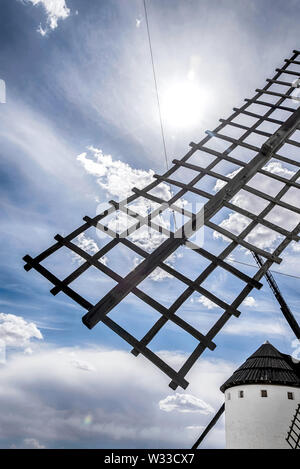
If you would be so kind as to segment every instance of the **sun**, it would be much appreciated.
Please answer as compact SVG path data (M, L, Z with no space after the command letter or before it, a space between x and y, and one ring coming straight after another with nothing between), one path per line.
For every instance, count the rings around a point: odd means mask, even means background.
M194 126L198 124L203 116L204 103L205 99L205 94L197 84L190 80L171 84L163 91L161 99L161 110L163 122L170 127L179 128L185 128Z

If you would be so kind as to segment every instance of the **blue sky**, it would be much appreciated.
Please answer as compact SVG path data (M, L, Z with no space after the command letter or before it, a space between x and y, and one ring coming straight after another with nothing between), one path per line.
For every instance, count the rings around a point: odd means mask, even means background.
M210 417L210 407L216 409L223 398L219 387L232 371L267 339L285 353L293 353L293 335L285 325L276 302L266 285L258 292L251 293L252 300L240 308L243 314L239 319L231 318L227 329L216 337L217 348L213 353L207 352L188 376L190 388L173 392L168 386L169 379L141 358L132 357L129 346L100 323L91 332L80 322L84 311L61 293L54 297L49 293L50 284L36 273L24 271L22 258L25 254L36 255L51 244L56 233L67 234L80 224L84 215L95 216L99 204L124 195L132 185L146 185L153 173L164 173L165 167L142 1L57 0L57 9L51 11L47 1L2 0L0 23L0 78L6 82L6 104L0 104L1 182L1 335L6 344L6 362L2 367L4 390L1 405L9 410L0 419L0 447L181 447L189 447ZM148 11L157 76L162 102L174 84L190 81L202 91L195 119L189 123L175 122L166 114L164 124L169 161L187 153L189 141L200 141L206 129L214 129L220 117L225 118L270 77L299 44L300 4L296 1L204 1L148 0ZM111 315L139 336L146 331L158 315L132 296L125 300ZM193 349L195 342L170 325L153 341L153 350L164 353L167 360L176 365ZM218 310L195 295L180 314L203 332L218 316ZM293 312L299 318L299 279L274 274ZM78 287L96 302L114 283L89 273ZM149 280L144 288L167 305L178 291L171 279ZM236 292L238 284L222 273L213 279L213 288L226 301ZM299 251L290 247L284 255L284 262L274 270L299 275ZM196 275L198 259L183 252L174 265L185 274ZM207 447L222 447L224 443L223 422L205 443ZM75 268L77 260L66 254L55 265L64 274ZM108 261L122 273L131 265L124 251L120 262L112 256ZM220 251L227 244L206 234L205 245ZM50 422L42 440L39 436L42 415ZM26 409L25 396L39 396L33 409ZM239 250L238 259L253 263L250 257ZM99 245L103 242L91 231L90 240ZM99 386L98 394L81 384L85 380L93 388ZM195 397L186 398L190 408L184 408L182 394ZM166 407L166 402L175 402L177 407ZM252 268L242 267L246 273L254 272ZM176 425L181 432L170 431ZM90 399L90 407L82 403Z

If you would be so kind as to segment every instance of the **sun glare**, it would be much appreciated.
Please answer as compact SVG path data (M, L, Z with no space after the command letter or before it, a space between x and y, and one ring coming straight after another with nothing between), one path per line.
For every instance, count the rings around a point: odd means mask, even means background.
M195 126L200 120L203 114L205 95L197 85L188 79L186 82L178 83L173 84L166 89L162 95L161 103L162 119L169 126L179 128Z

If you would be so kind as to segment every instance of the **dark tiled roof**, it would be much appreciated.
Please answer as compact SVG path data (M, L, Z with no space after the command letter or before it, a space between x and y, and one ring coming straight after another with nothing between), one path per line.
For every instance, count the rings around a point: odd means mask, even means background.
M258 350L249 357L233 374L220 388L223 393L228 388L244 384L279 384L300 387L300 362L297 363L288 355L280 353L272 344L267 342L260 346Z

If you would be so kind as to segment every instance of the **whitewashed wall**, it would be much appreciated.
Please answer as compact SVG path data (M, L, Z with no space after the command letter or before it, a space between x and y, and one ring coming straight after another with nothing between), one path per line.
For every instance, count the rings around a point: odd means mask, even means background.
M225 419L226 441L226 448L231 449L247 448L252 449L258 449L262 448L269 449L279 449L290 448L285 439L298 403L300 402L300 388L277 385L263 385L249 384L230 388L225 391ZM286 393L291 391L294 395L294 400L289 400ZM261 397L261 390L267 390L268 397ZM244 398L239 398L239 391L244 391ZM230 400L227 399L230 392Z

